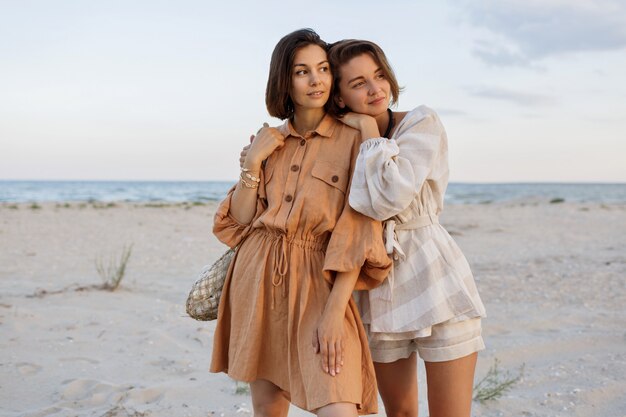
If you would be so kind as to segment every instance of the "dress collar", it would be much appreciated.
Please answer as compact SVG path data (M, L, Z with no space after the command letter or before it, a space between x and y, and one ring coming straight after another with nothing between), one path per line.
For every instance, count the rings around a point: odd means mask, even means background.
M321 137L330 138L334 131L337 122L334 117L333 117L327 113L323 118L315 129L311 133L315 134L309 134L304 137L297 132L293 126L291 120L289 119L284 122L284 124L279 127L279 131L286 137L292 136L293 137L306 139L317 135Z

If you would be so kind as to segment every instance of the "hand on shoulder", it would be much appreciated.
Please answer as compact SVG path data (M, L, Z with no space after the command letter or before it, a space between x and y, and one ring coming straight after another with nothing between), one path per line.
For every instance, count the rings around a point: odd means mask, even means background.
M245 159L241 165L245 165L249 164L254 166L258 165L276 150L282 148L284 145L285 137L277 128L269 127L268 123L264 123L263 127L258 131L251 144L247 152ZM240 163L242 162L240 158Z
M349 112L337 119L343 123L347 125L360 131L363 140L380 136L377 123L375 118L371 116L365 114L361 114L353 112Z

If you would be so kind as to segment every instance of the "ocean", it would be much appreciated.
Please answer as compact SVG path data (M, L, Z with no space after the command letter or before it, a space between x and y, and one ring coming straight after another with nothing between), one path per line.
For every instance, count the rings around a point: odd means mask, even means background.
M60 202L191 202L220 201L234 183L222 181L40 181L0 180L0 202L9 203ZM499 184L463 183L450 183L446 195L446 204L483 204L507 202L555 202L626 203L626 184L574 183L506 183Z

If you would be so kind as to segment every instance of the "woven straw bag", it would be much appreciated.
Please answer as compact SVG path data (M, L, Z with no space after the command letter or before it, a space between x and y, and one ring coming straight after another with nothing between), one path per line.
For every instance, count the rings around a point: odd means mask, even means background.
M227 273L231 262L235 254L235 250L230 249L211 265L206 265L202 270L197 280L193 285L186 302L186 311L193 319L204 321L215 320L217 317L219 302Z

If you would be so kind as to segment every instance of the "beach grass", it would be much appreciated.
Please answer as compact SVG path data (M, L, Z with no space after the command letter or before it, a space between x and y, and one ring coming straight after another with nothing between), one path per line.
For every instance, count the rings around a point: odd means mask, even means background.
M493 363L484 377L478 382L474 388L474 393L473 400L483 403L487 401L498 399L507 392L517 383L523 378L525 364L522 364L517 375L512 375L510 371L501 371L499 367L500 362L499 359L495 358Z
M127 265L132 252L132 244L122 247L122 252L119 259L116 260L114 256L109 257L109 261L106 266L101 256L96 259L96 269L103 282L102 287L103 290L114 291L118 288L125 274Z

